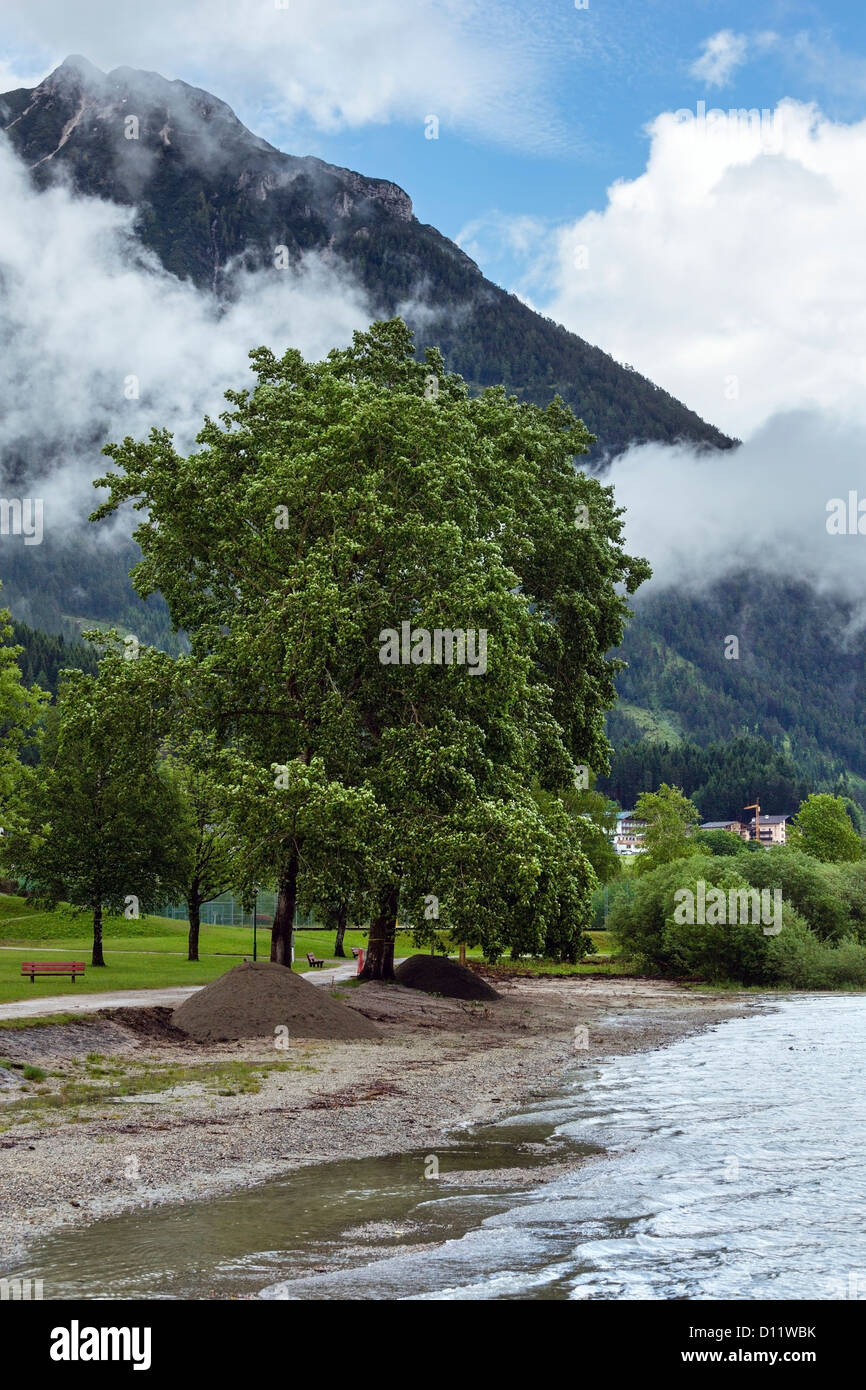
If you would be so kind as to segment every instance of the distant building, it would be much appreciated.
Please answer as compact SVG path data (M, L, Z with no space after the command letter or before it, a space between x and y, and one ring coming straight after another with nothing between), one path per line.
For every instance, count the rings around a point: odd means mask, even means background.
M710 821L702 823L699 828L702 830L725 830L738 835L742 838L747 838L746 833L746 828L741 821L736 820L716 821Z
M760 817L759 832L758 838L762 844L786 844L786 828L790 818L784 815L766 815L762 813ZM748 833L744 838L755 839L755 818L753 817L749 820Z
M783 815L766 815L762 813L760 817L759 842L766 845L786 844L786 829L791 817ZM726 830L736 834L746 841L755 840L755 818L751 817L749 821L743 822L737 819L705 822L700 825L700 830Z
M633 812L624 811L617 814L617 826L612 838L615 853L623 855L639 853L645 851L644 834L647 824L645 820L636 817Z

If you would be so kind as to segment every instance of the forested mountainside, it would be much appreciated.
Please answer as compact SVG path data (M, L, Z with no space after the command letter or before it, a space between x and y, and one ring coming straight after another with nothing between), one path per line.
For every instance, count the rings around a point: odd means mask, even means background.
M141 557L138 547L130 540L110 544L95 531L79 536L67 534L56 540L49 533L41 546L0 546L0 606L8 607L15 619L45 634L62 635L67 641L74 640L83 628L116 626L123 634L132 633L143 642L176 653L182 649L182 639L172 631L167 608L160 594L152 596L145 602L133 591L128 572Z
M866 633L851 602L819 596L805 584L763 577L757 586L753 575L731 576L696 595L672 589L650 593L636 604L636 618L628 627L621 654L629 663L616 682L621 698L608 720L609 735L617 746L643 741L660 744L695 743L704 747L746 734L760 737L791 758L794 778L822 787L833 785L845 771L851 776L852 794L862 801L866 790ZM740 650L737 659L725 658L726 638L736 636Z
M813 787L812 781L799 773L792 758L763 739L741 735L729 741L700 746L688 741L676 744L646 741L618 745L611 760L611 776L598 780L597 788L631 809L642 792L656 788L663 782L679 787L696 803L705 820L748 819L745 807L759 798L764 812L791 815ZM841 794L851 795L847 779L841 775L833 789Z
M95 674L97 669L97 660L92 646L86 642L74 641L67 642L62 635L47 634L18 622L13 622L10 643L22 649L16 660L25 684L29 686L34 684L56 695L59 673L66 668L76 668Z
M234 293L232 269L273 267L275 246L285 246L293 263L312 250L326 255L363 285L375 316L390 317L400 309L417 330L418 346L440 345L448 364L476 388L503 382L520 397L544 403L558 391L598 437L596 455L618 453L632 440L671 441L679 437L723 449L733 441L653 383L527 306L485 278L455 243L414 217L410 197L395 184L324 163L317 158L285 154L247 130L227 105L207 92L154 74L121 67L105 75L82 58L70 58L35 88L0 95L0 125L40 186L62 178L79 192L137 208L136 233L172 273L223 296ZM136 138L126 138L128 117L136 118Z

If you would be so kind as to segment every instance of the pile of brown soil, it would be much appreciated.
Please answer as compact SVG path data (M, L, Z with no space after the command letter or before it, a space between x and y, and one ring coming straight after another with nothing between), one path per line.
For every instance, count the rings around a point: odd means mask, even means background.
M312 1038L335 1039L375 1038L381 1036L374 1023L329 995L325 987L313 986L285 966L268 962L244 962L201 989L174 1010L171 1024L196 1040L223 1041L276 1035L275 1030L282 1026L288 1029L288 1038Z
M450 998L470 1000L493 1000L502 997L489 984L468 968L456 962L440 956L417 954L400 964L395 971L395 977L398 983L406 987Z

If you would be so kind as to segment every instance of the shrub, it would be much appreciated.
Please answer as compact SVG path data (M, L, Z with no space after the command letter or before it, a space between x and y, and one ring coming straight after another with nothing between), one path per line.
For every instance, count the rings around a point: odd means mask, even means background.
M664 925L663 940L666 952L677 972L696 975L709 981L735 980L747 985L770 983L774 977L768 962L767 951L769 940L761 920L751 920L752 903L749 902L749 920L715 922L709 921L689 923L676 920L678 914L672 910ZM748 890L749 885L729 859L715 860L717 866L711 880L704 872L693 873L679 886L698 898L699 881L703 879L706 892L712 887L724 890ZM791 907L783 904L782 929L784 933L787 918L796 916ZM723 916L730 916L730 902L728 898Z
M861 942L866 943L866 860L853 863L845 863L827 866L827 872L836 894L844 905L849 929Z
M783 931L769 942L767 950L768 965L777 982L796 989L827 989L866 985L866 948L852 937L845 938L837 944L831 944L816 937L802 918L792 914L790 919L786 918Z
M666 925L673 918L676 890L695 886L700 879L711 887L748 887L732 858L698 854L660 866L636 880L632 896L619 895L610 910L608 926L616 935L623 953L632 959L639 968L651 974L682 974L683 963L680 936L666 937Z
M764 849L758 854L741 854L736 857L737 868L750 885L758 888L781 889L783 899L791 905L819 938L830 940L840 939L851 930L846 903L839 896L836 867L824 864L799 850L780 846Z

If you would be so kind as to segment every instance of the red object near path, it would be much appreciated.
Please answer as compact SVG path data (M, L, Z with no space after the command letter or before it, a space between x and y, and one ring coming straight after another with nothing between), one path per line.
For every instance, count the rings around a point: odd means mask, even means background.
M85 975L85 964L81 962L22 962L21 975L29 975L33 984L37 976L44 976L69 975L73 983L78 975Z
M358 952L357 963L358 961L356 975L360 975L363 969L364 963L364 948L360 948Z

